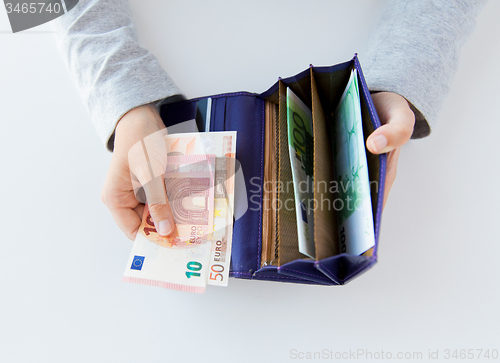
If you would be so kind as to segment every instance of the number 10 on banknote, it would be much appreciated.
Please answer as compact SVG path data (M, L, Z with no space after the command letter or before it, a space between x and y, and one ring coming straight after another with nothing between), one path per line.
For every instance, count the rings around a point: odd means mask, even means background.
M142 222L125 271L123 281L193 292L204 292L206 284L227 286L229 275L231 251L233 218L236 132L209 132L165 135L168 159L165 177L165 186L176 224L176 233L172 236L166 237L158 235L146 205Z
M233 227L234 193L236 153L236 131L231 131L218 132L189 133L166 135L165 139L168 155L215 155L214 202L213 200L214 211L212 241L212 247L207 277L209 285L227 286L229 278Z
M145 207L143 219L140 227L124 274L123 281L192 292L204 292L206 286L212 243L214 204L215 155L181 155L179 156L168 156L168 163L165 175L165 185L176 223L176 230L174 234L167 237L159 235L155 228L147 207Z

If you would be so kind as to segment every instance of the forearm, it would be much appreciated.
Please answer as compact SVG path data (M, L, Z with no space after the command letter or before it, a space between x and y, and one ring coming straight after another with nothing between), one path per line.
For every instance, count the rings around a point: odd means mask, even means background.
M53 21L53 27L57 34L59 50L66 63L103 143L112 150L112 137L116 124L125 113L138 106L160 100L181 93L152 53L138 45L136 32L131 16L128 0L80 0L77 6L66 14Z
M415 130L412 137L415 138L427 136L436 119L445 97L458 64L459 54L461 46L474 29L476 15L487 0L468 1L450 0L423 0L419 1L395 0L389 2L380 26L374 35L367 55L360 57L364 65L365 75L370 89L376 91L388 91L400 94L413 104L416 117Z

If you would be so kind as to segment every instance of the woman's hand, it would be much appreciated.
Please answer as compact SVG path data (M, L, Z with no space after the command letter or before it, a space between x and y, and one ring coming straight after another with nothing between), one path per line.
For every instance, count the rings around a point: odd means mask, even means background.
M412 135L415 122L415 116L406 99L397 94L389 92L372 93L372 98L376 109L381 120L382 126L375 130L368 138L366 142L366 146L369 151L375 154L388 153L386 181L385 185L383 206L385 207L389 192L395 180L397 172L397 165L400 151L400 147L408 141Z
M121 118L115 130L115 138L113 155L101 197L104 203L110 211L116 223L129 239L134 240L140 225L145 202L147 203L152 219L159 234L166 236L172 234L175 229L175 223L165 189L164 178L167 162L167 155L164 137L167 131L155 105L149 104L132 109Z

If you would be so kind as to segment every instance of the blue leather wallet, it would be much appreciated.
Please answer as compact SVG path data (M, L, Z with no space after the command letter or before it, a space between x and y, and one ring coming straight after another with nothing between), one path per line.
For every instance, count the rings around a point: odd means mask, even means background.
M281 79L265 92L260 94L245 92L229 93L182 101L162 106L160 112L162 119L167 127L190 120L196 120L198 131L237 131L236 157L242 169L247 193L248 208L244 214L234 222L230 276L237 278L297 283L329 285L343 285L368 269L376 263L386 170L386 154L376 155L367 152L367 157L370 181L375 181L376 188L371 191L375 246L362 255L351 255L339 252L337 247L338 241L331 231L336 229L336 220L330 213L315 215L315 229L316 259L298 253L297 240L297 228L288 222L290 217L284 209L269 207L291 196L285 192L265 186L290 180L288 145L286 138L286 100L284 93L287 86L313 110L314 154L314 179L332 181L334 169L331 159L331 141L328 136L333 121L333 113L347 84L352 69L357 69L364 135L365 139L372 131L381 126L356 54L351 61L328 67L311 67L292 77ZM317 197L332 197L327 195Z

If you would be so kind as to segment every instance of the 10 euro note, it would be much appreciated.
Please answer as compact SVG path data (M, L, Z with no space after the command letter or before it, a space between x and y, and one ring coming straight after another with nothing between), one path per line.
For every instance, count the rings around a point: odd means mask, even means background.
M216 156L215 168L214 201L214 223L211 254L207 277L209 285L227 286L229 277L233 227L234 205L234 190L236 162L236 131L226 131L222 132L190 133L165 135L168 155L188 155L211 154Z
M123 281L184 291L201 293L205 291L212 248L212 240L214 209L215 155L178 155L167 157L167 168L165 174L165 186L176 224L176 230L174 234L167 237L158 235L146 204L142 222L136 237L124 274Z

